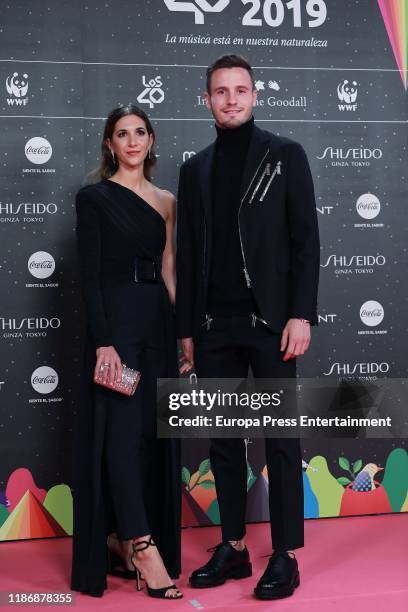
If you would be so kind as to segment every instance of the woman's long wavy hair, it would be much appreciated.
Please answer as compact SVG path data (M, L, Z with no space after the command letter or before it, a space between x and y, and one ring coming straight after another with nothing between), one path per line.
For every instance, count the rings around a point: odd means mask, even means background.
M154 149L155 139L155 133L151 123L148 117L144 111L135 105L131 104L127 105L119 105L110 112L105 124L102 143L101 145L102 159L99 167L88 176L91 183L103 179L109 179L118 169L118 165L116 156L114 160L109 148L106 143L107 138L111 140L117 122L123 117L130 115L134 115L142 119L145 123L148 134L153 136L153 143L149 153L144 160L144 176L148 181L152 181L152 171L157 160Z

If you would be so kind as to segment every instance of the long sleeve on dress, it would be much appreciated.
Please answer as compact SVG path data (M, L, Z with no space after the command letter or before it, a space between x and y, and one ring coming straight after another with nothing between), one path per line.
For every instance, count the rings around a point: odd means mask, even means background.
M76 225L80 271L84 298L87 312L89 328L96 347L114 345L110 332L104 308L103 297L101 289L101 224L97 204L85 189L79 191L76 198L77 226Z

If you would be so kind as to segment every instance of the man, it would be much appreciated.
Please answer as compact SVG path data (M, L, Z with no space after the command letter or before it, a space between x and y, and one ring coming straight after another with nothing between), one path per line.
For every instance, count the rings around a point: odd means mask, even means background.
M200 378L245 378L250 366L255 378L293 378L296 374L296 357L304 354L310 343L310 325L317 322L316 308L319 266L319 239L313 184L306 156L301 146L291 140L274 135L255 126L252 113L257 97L252 70L246 60L236 55L225 55L207 69L206 103L215 118L217 141L185 162L181 167L178 200L178 232L176 313L178 336L182 341L184 360L182 372L195 368ZM298 439L265 439L273 551L266 569L254 592L259 599L273 599L291 595L299 583L298 565L292 550L303 546L303 488L300 444ZM247 474L244 439L212 439L210 456L219 504L222 527L222 540L207 564L192 573L190 580L192 587L209 587L222 584L229 578L245 578L253 573L245 540L245 517Z

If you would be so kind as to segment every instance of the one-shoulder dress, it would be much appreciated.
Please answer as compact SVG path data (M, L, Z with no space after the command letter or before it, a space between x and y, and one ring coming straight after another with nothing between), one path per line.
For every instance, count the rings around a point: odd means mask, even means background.
M172 308L166 287L160 273L162 256L166 241L166 224L159 212L131 190L109 179L79 190L76 201L79 266L87 317L87 329L80 389L74 427L73 471L74 524L71 588L100 597L106 587L107 561L106 539L109 533L116 532L122 540L151 533L156 543L171 577L176 579L180 572L180 449L177 440L156 439L156 379L177 377L177 349ZM141 371L141 380L134 396L130 397L92 383L97 346L115 346L123 364ZM158 274L155 282L135 282L135 261L154 262Z

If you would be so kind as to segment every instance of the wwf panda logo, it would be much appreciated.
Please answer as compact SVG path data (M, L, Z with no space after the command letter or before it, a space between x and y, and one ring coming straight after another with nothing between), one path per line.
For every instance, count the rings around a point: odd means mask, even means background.
M9 95L13 95L17 98L22 98L26 96L28 89L28 74L23 74L20 78L19 73L15 72L13 74L8 76L6 80L6 88Z
M356 100L358 91L357 90L357 84L356 80L350 83L346 78L344 81L337 86L337 91L339 100L344 102L348 104L353 104Z

